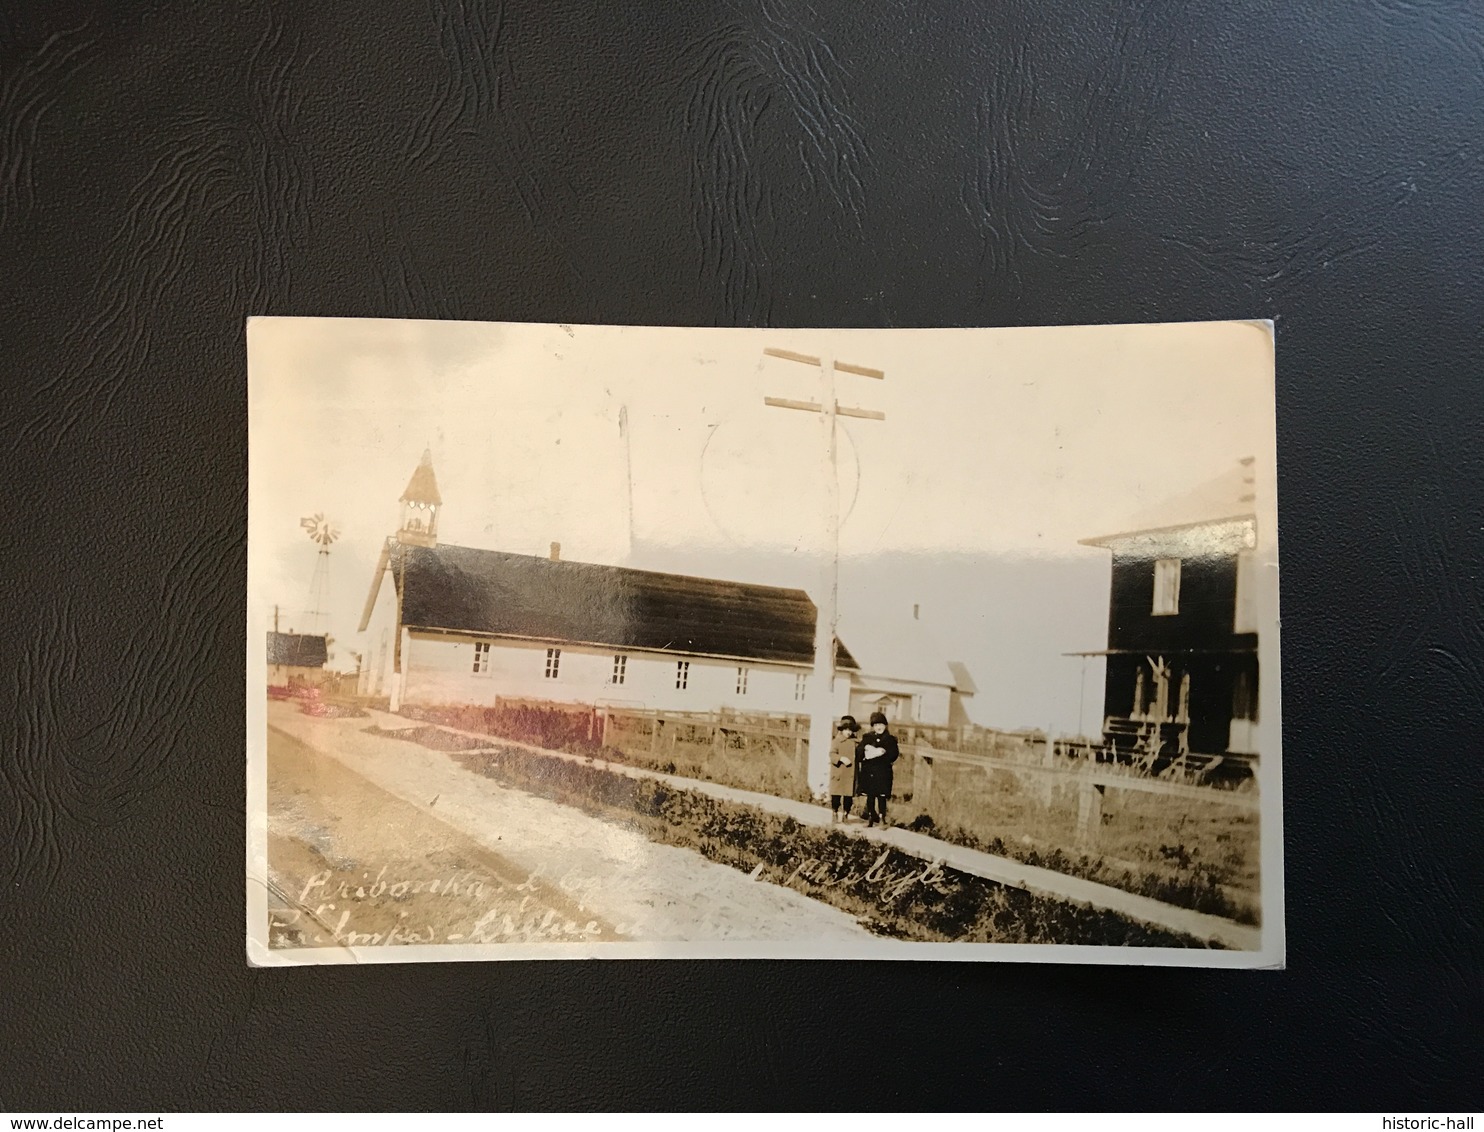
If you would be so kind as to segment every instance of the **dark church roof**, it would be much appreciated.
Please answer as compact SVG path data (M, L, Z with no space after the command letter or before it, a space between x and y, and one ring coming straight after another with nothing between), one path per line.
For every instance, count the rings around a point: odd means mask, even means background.
M322 667L327 661L326 638L322 635L309 635L268 631L268 664L303 667Z
M430 450L425 450L419 464L412 475L400 501L429 504L441 506L442 502L432 465Z
M609 647L679 652L800 665L812 664L816 608L804 591L450 546L419 547L394 544L390 559L397 582L405 564L404 622L407 626ZM854 669L857 665L843 645L837 645L837 666Z

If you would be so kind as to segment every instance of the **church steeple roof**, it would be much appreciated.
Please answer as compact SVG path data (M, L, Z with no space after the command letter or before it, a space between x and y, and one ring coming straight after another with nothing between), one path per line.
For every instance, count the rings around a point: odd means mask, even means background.
M441 506L442 502L432 465L430 449L425 449L421 459L399 501Z

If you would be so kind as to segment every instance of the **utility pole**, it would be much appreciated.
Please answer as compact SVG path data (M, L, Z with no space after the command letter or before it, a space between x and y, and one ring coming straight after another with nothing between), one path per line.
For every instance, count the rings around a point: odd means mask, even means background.
M398 540L392 543L392 551L397 557L397 565L400 581L396 588L396 609L393 648L393 668L389 701L389 710L393 713L400 713L404 677L402 647L405 580L405 562L407 547Z
M870 420L886 420L883 412L839 405L836 400L836 371L882 380L886 377L882 370L837 361L829 356L813 356L775 348L765 348L764 355L820 368L821 391L818 403L765 396L766 406L820 413L826 462L825 547L826 562L822 573L816 623L813 679L807 698L810 710L810 737L808 759L809 788L816 796L828 794L829 752L833 737L838 583L840 508L837 468L837 418L842 416Z
M1078 736L1086 736L1085 720L1086 676L1089 658L1084 655L1081 659L1081 672L1079 696Z

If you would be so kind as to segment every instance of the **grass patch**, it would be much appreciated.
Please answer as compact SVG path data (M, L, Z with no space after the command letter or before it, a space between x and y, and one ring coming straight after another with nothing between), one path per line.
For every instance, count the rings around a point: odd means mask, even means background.
M1058 848L1041 851L997 836L985 838L959 826L937 827L930 815L920 814L904 827L948 842L1113 887L1173 905L1255 926L1261 922L1256 904L1245 892L1234 892L1222 884L1212 868L1185 860L1177 871L1146 870L1086 853L1070 853ZM1184 853L1183 846L1160 846L1169 859L1176 860Z
M1006 770L959 767L939 761L934 770L931 789L907 808L909 828L960 845L1091 880L1182 907L1252 925L1260 923L1258 814L1212 800L1176 798L1109 789L1096 844L1078 849L1076 783L1056 783Z

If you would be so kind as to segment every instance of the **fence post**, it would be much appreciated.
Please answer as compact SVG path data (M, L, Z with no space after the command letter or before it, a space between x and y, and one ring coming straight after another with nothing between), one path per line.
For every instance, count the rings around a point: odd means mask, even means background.
M656 713L652 718L651 723L650 746L650 756L657 755L659 731L662 723L660 716Z
M931 757L914 752L913 785L913 803L919 813L926 813L931 809L933 782L933 763Z
M1055 764L1055 748L1051 730L1048 728L1045 734L1041 762L1048 772L1030 775L1030 779L1035 782L1035 791L1042 805L1049 808L1054 801L1057 776L1049 772Z
M1095 842L1101 829L1103 804L1106 789L1104 785L1084 782L1079 790L1077 829L1078 840L1084 842Z

